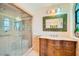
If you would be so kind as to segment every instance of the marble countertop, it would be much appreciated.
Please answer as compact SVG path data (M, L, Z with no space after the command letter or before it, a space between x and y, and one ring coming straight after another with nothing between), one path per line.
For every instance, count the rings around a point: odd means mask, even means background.
M52 40L62 40L73 41L79 41L77 39L71 38L60 37L56 37L48 36L39 36L39 38L44 38Z

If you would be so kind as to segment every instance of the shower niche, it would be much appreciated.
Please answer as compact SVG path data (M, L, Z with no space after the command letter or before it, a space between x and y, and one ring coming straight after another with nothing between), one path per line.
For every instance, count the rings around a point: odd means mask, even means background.
M32 46L32 16L26 12L19 8L13 4L8 3L10 4L4 3L0 3L0 56L22 56L22 55L26 53L24 52L27 52Z

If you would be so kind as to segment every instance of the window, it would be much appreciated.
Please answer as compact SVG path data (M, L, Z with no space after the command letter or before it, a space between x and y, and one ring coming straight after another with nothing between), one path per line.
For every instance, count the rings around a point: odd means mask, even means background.
M10 29L10 21L8 17L4 17L3 20L3 28L5 32L8 32Z
M22 31L23 29L23 25L21 17L16 17L15 26L16 31Z
M22 29L22 22L20 21L16 21L15 24L15 28L17 31L21 31Z
M15 26L17 31L20 30L20 23L19 22L15 22Z

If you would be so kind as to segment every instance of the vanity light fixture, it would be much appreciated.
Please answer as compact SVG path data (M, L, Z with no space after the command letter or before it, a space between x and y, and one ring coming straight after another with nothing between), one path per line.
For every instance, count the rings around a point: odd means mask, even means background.
M56 10L56 14L61 14L63 9L61 8L57 8Z
M55 15L56 13L55 9L50 9L46 12L50 15Z
M58 8L54 9L50 9L46 12L50 15L56 15L61 14L63 9L61 8Z

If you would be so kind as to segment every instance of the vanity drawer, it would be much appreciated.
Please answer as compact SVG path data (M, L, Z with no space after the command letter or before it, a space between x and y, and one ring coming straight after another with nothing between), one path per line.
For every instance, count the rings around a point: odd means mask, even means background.
M54 47L49 47L48 45L47 54L49 56L54 56L55 55L55 51Z
M63 41L63 44L66 46L75 46L75 42L71 41Z
M65 48L64 53L64 55L67 56L75 56L76 55L76 51L72 49L73 50L66 50Z
M40 40L40 44L44 44L43 45L47 44L47 39L42 39L40 38L39 42Z
M64 49L74 50L73 49L75 50L76 48L76 42L66 41L64 41L63 44Z
M55 49L59 49L63 48L63 41L55 40L49 40L48 43L48 47L54 47Z
M63 49L55 49L55 56L64 56L64 52Z

